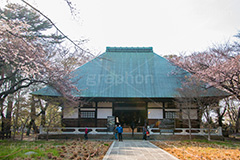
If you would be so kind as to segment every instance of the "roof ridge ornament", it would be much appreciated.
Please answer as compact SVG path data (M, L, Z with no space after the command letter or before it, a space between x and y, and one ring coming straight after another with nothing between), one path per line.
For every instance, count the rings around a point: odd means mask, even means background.
M153 51L153 47L106 47L106 52L133 52L137 53L138 52L143 53L150 52L152 53Z

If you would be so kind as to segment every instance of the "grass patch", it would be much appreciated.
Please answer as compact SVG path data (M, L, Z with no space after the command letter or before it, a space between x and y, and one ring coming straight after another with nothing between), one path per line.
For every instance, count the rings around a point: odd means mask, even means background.
M85 140L78 141L74 141L70 140L66 141L37 141L33 142L25 141L19 141L1 140L0 143L0 159L2 160L21 159L29 158L38 159L55 159L59 158L68 159L84 159L89 158L98 159L102 159L107 151L111 143L112 142L96 141L83 141ZM28 155L24 154L31 151L36 153L37 154Z
M4 141L0 141L0 159L13 159L18 157L19 158L25 158L29 157L33 158L40 157L46 157L47 159L47 153L51 152L54 156L58 156L59 154L57 148L53 146L65 144L63 143L65 142L60 142L48 141L50 142L44 141L37 141L33 142L25 141L16 141L2 140ZM24 154L30 151L37 153L30 156Z

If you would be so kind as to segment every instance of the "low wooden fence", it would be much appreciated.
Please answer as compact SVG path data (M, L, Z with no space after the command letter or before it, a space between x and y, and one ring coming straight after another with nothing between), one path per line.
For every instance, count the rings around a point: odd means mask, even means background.
M64 127L60 128L62 127L48 128L50 129L46 128L40 127L40 134L47 134L47 131L49 135L54 134L85 134L85 127ZM89 127L88 130L88 134L113 134L113 132L108 132L108 128L106 127Z
M40 134L47 134L47 131L49 135L55 134L53 135L62 134L85 134L85 127L66 127L48 128L50 129L46 128L40 127ZM189 135L189 128L183 128L165 129L163 130L159 128L148 128L150 135ZM97 134L101 135L108 134L113 134L113 132L109 132L107 127L89 127L88 129L89 133L87 134ZM204 128L192 128L191 130L191 134L194 135L199 135L201 136L208 135L208 129ZM220 127L216 129L210 129L210 134L213 135L222 136L222 128ZM132 132L126 132L122 134L132 134ZM133 134L142 134L142 132L136 132Z
M190 133L190 129L188 128L182 128L166 129L154 128L150 128L149 130L151 135L160 135L158 134L167 135L172 135L170 134L179 135L189 135ZM192 128L191 131L191 135L199 135L201 136L208 135L208 129L204 128ZM210 129L210 135L213 135L222 136L222 129L223 128L219 127L216 129Z

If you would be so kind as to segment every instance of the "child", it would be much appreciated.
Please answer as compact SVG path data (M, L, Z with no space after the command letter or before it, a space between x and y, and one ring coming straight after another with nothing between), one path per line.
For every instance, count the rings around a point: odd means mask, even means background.
M147 130L146 134L147 138L148 141L150 137L150 134L148 130Z
M84 137L86 141L87 139L88 141L88 128L86 126L85 131Z

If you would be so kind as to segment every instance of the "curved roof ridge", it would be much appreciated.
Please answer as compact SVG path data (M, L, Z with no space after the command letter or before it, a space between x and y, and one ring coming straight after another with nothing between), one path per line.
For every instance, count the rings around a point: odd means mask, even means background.
M136 52L140 53L138 52L142 53L151 52L152 54L153 50L153 47L106 47L106 52Z

